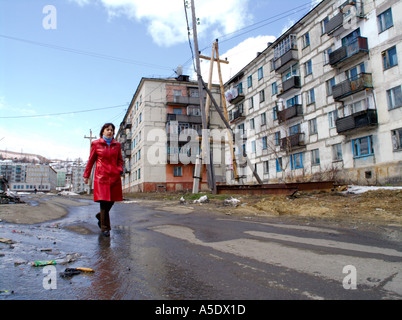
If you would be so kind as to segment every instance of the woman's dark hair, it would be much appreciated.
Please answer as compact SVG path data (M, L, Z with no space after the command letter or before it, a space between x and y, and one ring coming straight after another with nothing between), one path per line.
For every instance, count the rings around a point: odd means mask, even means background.
M112 126L113 130L113 134L115 131L115 127L113 123L105 123L101 129L100 132L99 136L101 139L103 135L103 131L110 126Z

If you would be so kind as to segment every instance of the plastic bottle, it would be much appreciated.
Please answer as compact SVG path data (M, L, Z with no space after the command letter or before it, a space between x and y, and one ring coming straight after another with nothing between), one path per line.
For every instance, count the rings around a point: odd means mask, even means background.
M33 264L31 265L35 266L39 266L54 265L56 264L56 261L55 260L51 260L49 261L37 261L33 262Z

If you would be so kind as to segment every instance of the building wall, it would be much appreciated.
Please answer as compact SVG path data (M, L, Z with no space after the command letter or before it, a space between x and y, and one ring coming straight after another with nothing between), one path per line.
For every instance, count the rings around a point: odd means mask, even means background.
M402 127L402 108L388 109L387 90L401 85L402 46L401 42L402 4L398 1L356 1L356 13L361 9L365 16L357 17L353 14L344 18L342 27L330 34L326 31L323 20L327 18L331 20L342 10L346 13L345 1L328 1L322 2L293 26L283 35L235 76L225 84L225 90L233 89L241 82L245 100L229 105L229 111L236 111L243 103L244 117L231 122L233 130L244 125L246 138L245 147L247 155L256 167L257 172L264 182L296 181L336 179L340 182L370 184L402 183L400 172L402 154L401 149L394 150L391 137L391 131ZM295 35L297 47L297 59L289 65L298 64L298 69L296 75L300 77L300 87L287 91L282 78L286 75L285 69L277 72L273 66L275 49L289 35ZM348 79L346 74L353 75L354 69L371 74L373 87L341 98L334 98L334 92L329 92L327 82L333 78L336 86ZM331 65L329 57L326 53L327 49L334 51L342 47L342 39L359 27L361 37L367 38L368 52L360 50L358 55L353 56L336 65ZM336 112L339 118L357 114L359 101L364 101L365 106L362 110L370 109L377 114L378 124L344 132L338 132L340 124L331 118ZM287 101L296 97L303 113L281 122L274 118L274 107L278 107L279 111L286 109ZM282 148L276 144L275 134L280 131L280 137L290 139L290 128L297 125L300 133L300 144L291 148ZM373 149L369 155L360 157L354 154L354 145L358 140L363 142L363 137L371 137ZM388 8L392 10L393 26L379 33L377 17ZM396 49L399 64L385 70L383 66L383 53L394 45ZM239 166L238 171L243 178L239 183L256 183L251 170L246 166ZM334 149L337 144L342 149L342 159L334 158ZM228 168L226 176L227 183L234 183L232 169ZM298 168L292 166L296 157L302 156L302 166ZM282 159L282 170L277 170L277 159ZM313 158L319 150L319 163L313 163ZM314 91L314 101L309 100L310 90ZM309 35L309 44L305 45L305 34ZM262 123L262 114L265 114L266 124ZM277 86L277 92L272 91L274 82ZM316 131L310 130L315 120ZM351 16L353 19L351 24L346 23ZM252 86L248 86L249 79L252 79ZM264 98L261 102L261 92L264 92Z
M195 157L191 158L190 163L178 163L174 164L169 161L167 152L169 143L167 133L169 121L168 114L173 114L175 109L182 109L182 116L187 116L187 107L198 100L190 95L198 91L197 83L189 81L179 81L175 78L169 79L147 79L143 78L140 83L133 97L132 101L116 137L121 141L124 150L126 137L132 137L127 146L128 151L123 153L125 160L126 172L122 180L123 192L139 192L172 191L191 190L193 186L193 172ZM216 119L217 113L211 110L211 116L210 127L215 127L224 125ZM224 174L224 164L218 163L215 167L216 175L221 178ZM173 175L173 166L180 166L183 174L178 177ZM180 94L180 99L188 99L188 103L181 101L175 103L175 95ZM206 185L206 177L204 177L199 189L204 190ZM219 95L216 91L218 87L214 87L215 99L220 102Z

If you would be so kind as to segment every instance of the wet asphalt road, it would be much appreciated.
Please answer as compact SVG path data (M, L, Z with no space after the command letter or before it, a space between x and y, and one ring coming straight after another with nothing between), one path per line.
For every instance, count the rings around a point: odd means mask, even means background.
M211 300L232 299L236 300L307 299L402 299L402 253L399 236L402 230L394 226L383 227L380 234L364 231L351 227L338 228L317 225L311 221L297 224L277 218L235 217L198 211L183 214L142 206L137 203L116 203L111 212L112 229L110 239L100 235L95 215L98 211L98 204L81 199L91 205L71 208L69 214L62 219L35 225L19 225L0 222L0 237L12 239L15 243L11 244L0 243L0 300L51 299L87 299L144 300L167 299L171 300L194 299ZM64 264L57 264L48 270L43 267L32 267L29 263L36 260L64 259L69 254L74 254L75 261ZM95 273L85 273L66 278L59 277L65 268L84 267L95 269Z

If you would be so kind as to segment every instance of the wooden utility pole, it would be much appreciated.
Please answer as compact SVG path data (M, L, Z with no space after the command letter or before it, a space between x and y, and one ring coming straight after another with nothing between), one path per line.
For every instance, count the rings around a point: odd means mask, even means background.
M90 128L90 135L89 137L85 136L83 137L90 140L90 151L91 149L92 140L97 139L97 137L96 136L92 136L92 131ZM87 194L90 194L91 186L92 182L92 171L90 175L90 176L88 180L88 190ZM93 172L94 166L92 170ZM79 173L79 169L78 167L78 171Z
M217 193L216 185L214 168L210 151L209 138L209 134L207 118L206 114L204 97L203 82L201 74L200 59L200 54L198 45L197 30L197 21L196 17L194 0L191 0L192 17L194 46L195 54L197 79L198 83L199 94L201 111L202 119L202 138L201 159L201 163L206 164L207 173L208 185L213 194ZM198 187L196 186L192 189L198 193ZM199 179L197 176L195 183L199 184ZM202 169L200 173L201 175Z

